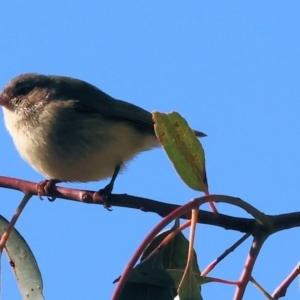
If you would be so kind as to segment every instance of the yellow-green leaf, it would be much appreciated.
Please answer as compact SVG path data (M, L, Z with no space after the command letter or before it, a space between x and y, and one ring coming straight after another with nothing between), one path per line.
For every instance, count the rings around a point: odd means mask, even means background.
M206 194L208 194L208 187L205 166L205 156L204 151L200 142L197 138L194 132L188 125L185 119L177 112L173 112L168 114L157 112L153 112L153 119L155 123L155 131L157 136L169 158L172 162L177 172L184 182L191 188L198 191L202 191Z

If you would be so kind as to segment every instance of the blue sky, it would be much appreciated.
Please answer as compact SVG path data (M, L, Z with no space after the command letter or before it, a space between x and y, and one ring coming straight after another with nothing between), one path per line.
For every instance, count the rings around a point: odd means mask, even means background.
M299 211L299 188L300 144L298 139L300 124L300 57L300 3L296 1L99 1L55 1L5 1L1 5L0 46L0 87L4 86L9 80L20 73L33 72L71 76L90 82L114 97L134 103L150 111L157 110L164 112L179 111L193 127L206 133L208 137L202 140L206 155L210 192L240 197L266 214L277 214ZM110 299L114 288L112 281L120 275L127 262L143 238L160 220L157 215L116 207L109 213L100 206L81 204L60 200L50 203L34 197L29 203L16 226L32 248L43 274L45 299ZM191 190L181 181L162 150L158 149L141 155L129 165L127 171L117 179L114 192L142 196L172 203L182 204L201 194ZM299 260L299 228L273 235L265 244L254 269L254 277L271 293L295 266ZM196 245L201 270L241 236L237 233L202 225L198 228ZM15 177L38 182L43 178L20 158L2 121L0 125L0 163L1 175ZM209 275L234 280L239 278L250 245L248 241ZM0 193L1 214L7 218L11 217L21 198L21 193L2 189ZM233 299L234 287L208 283L203 289L203 299ZM7 264L3 258L3 299L18 299L19 292ZM265 299L254 287L249 285L244 299ZM244 212L221 204L218 211L239 216L247 216ZM299 282L292 284L285 299L299 298ZM105 185L104 181L99 183L68 185L79 188L96 190Z

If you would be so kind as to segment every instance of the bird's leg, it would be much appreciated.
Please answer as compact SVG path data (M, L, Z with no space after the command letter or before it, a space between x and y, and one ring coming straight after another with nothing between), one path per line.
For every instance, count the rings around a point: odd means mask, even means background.
M108 185L104 188L99 190L99 194L104 197L107 198L111 193L113 189L114 185L114 183L119 172L121 167L121 164L117 164L115 167L113 175Z
M111 207L107 200L111 194L112 191L114 186L114 183L121 168L122 164L123 163L118 163L115 167L113 175L108 185L101 189L93 195L93 199L96 200L96 199L99 194L102 198L104 207L110 210L110 206Z
M46 195L44 194L49 194L49 193L54 186L58 183L62 181L54 179L46 179L44 180L43 180L37 184L37 193L38 195L41 200L43 199L42 196ZM55 199L55 197L48 197L49 202L50 201L54 201Z

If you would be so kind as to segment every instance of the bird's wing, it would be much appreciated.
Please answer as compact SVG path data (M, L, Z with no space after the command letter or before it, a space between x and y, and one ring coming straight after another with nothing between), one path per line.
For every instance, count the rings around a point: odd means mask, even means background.
M75 101L75 109L82 111L80 112L99 113L103 117L104 117L118 121L124 121L132 123L134 127L149 131L150 133L154 133L154 124L151 113L137 106L127 102L121 100L117 100L111 97L100 90L95 90L92 95L90 94L85 94L84 101Z
M135 128L144 132L147 131L151 134L154 134L154 122L151 113L133 104L120 100L116 100L89 83L76 79L58 76L49 76L54 83L58 94L56 95L58 99L67 100L73 99L73 109L74 109L81 113L91 113L98 114L102 117L122 122L123 121L130 122ZM195 133L199 138L207 135L195 130Z

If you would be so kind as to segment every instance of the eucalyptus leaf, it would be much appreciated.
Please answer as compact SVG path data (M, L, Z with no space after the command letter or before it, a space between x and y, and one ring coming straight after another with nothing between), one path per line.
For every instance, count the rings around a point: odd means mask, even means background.
M205 156L204 151L200 142L197 138L194 132L188 125L185 119L177 112L173 112L168 114L157 112L153 112L153 119L155 123L155 131L158 138L163 147L174 166L177 172L184 182L191 188L198 191L202 191L206 194L208 194L208 186L205 167Z
M20 291L23 299L40 300L44 299L42 292L43 292L43 286L41 274L39 269L35 258L31 250L25 240L18 231L14 228L11 232L4 249L8 256L10 265L11 265L17 281L19 286ZM0 234L3 235L9 223L4 217L0 216Z

